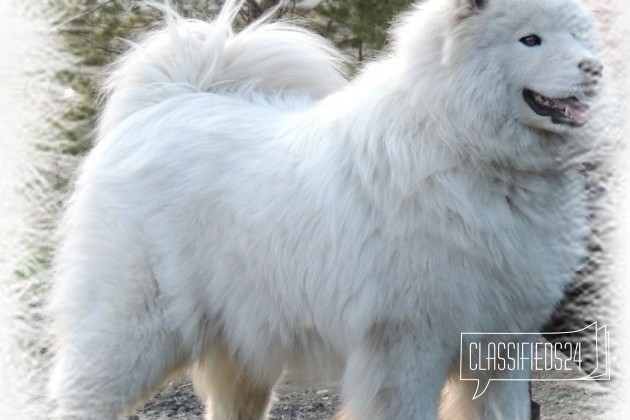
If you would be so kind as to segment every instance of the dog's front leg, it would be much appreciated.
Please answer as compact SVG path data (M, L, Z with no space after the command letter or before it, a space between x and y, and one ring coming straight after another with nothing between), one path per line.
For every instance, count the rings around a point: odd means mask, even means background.
M494 369L487 366L481 370L470 371L465 364L452 370L446 385L440 412L440 420L530 420L530 400L529 389L530 361L530 347L526 345L521 346L519 341L509 343L520 349L519 355L499 351L495 356L509 362L501 366L500 362ZM476 378L479 382L459 379L462 373L468 378ZM479 357L479 361L488 359L488 353L482 352ZM462 360L478 360L469 354L465 354ZM465 369L460 373L461 368Z
M441 391L452 355L437 343L431 343L431 337L424 337L422 342L417 332L410 329L406 330L395 325L385 325L371 331L359 347L350 355L344 375L342 391L345 404L343 418L350 420L436 420Z
M528 362L525 366L514 369L496 370L489 373L489 377L492 379L483 395L473 401L475 410L480 420L502 420L506 419L523 420L530 420L530 403L529 386L530 366ZM522 350L524 360L529 360L530 356L529 351L529 347L523 345Z

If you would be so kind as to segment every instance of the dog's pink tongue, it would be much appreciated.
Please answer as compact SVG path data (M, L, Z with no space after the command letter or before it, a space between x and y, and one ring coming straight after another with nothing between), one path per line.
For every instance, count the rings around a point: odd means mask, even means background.
M591 113L589 107L585 106L574 108L571 109L571 116L578 126L581 126L587 123L591 118Z
M590 106L582 103L576 99L571 98L567 99L556 99L552 99L555 106L561 109L568 108L569 112L569 117L574 121L577 126L582 126L588 122L591 118Z

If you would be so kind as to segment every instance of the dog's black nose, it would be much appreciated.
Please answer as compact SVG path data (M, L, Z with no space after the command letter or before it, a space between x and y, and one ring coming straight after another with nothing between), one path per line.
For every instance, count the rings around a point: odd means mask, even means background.
M578 66L580 70L584 73L589 76L598 78L602 77L603 71L603 64L599 60L593 59L586 59L581 61Z

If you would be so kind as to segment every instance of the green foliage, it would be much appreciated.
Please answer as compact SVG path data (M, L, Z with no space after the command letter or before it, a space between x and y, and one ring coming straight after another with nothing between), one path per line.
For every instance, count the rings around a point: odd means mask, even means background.
M391 0L387 1L373 0L323 0L315 10L325 19L324 34L331 39L342 49L351 51L360 62L367 57L373 56L375 52L383 48L387 39L387 31L390 23L395 14L409 7L413 0Z
M48 5L51 13L58 17L54 23L61 41L63 52L69 56L69 64L67 68L57 73L56 78L58 83L67 88L74 98L71 107L51 121L53 127L57 129L60 141L63 145L61 153L76 155L84 154L91 147L93 128L96 123L98 111L98 89L104 67L108 64L126 48L123 39L133 37L134 32L147 29L157 17L155 12L138 6L139 2L131 0L102 0L95 2L91 0L51 0Z

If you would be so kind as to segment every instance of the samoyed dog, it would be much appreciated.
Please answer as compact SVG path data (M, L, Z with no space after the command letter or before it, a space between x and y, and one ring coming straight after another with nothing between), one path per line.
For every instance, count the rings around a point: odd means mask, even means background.
M286 23L263 21L234 34L230 28L241 2L229 0L215 22L185 21L168 10L166 27L148 36L117 63L106 86L107 100L98 129L98 141L81 166L63 225L51 305L57 348L50 389L57 419L114 419L154 392L165 379L180 371L190 371L197 392L207 403L208 420L265 419L276 383L287 369L317 370L322 366L340 366L344 418L358 420L529 419L528 382L494 381L482 396L473 400L474 382L459 381L461 332L535 332L548 317L582 259L589 232L580 164L596 146L588 132L599 112L596 106L603 70L590 30L590 16L577 0L429 0L419 4L393 26L391 50L348 82L339 53L318 35ZM527 379L528 369L484 372L488 379Z

